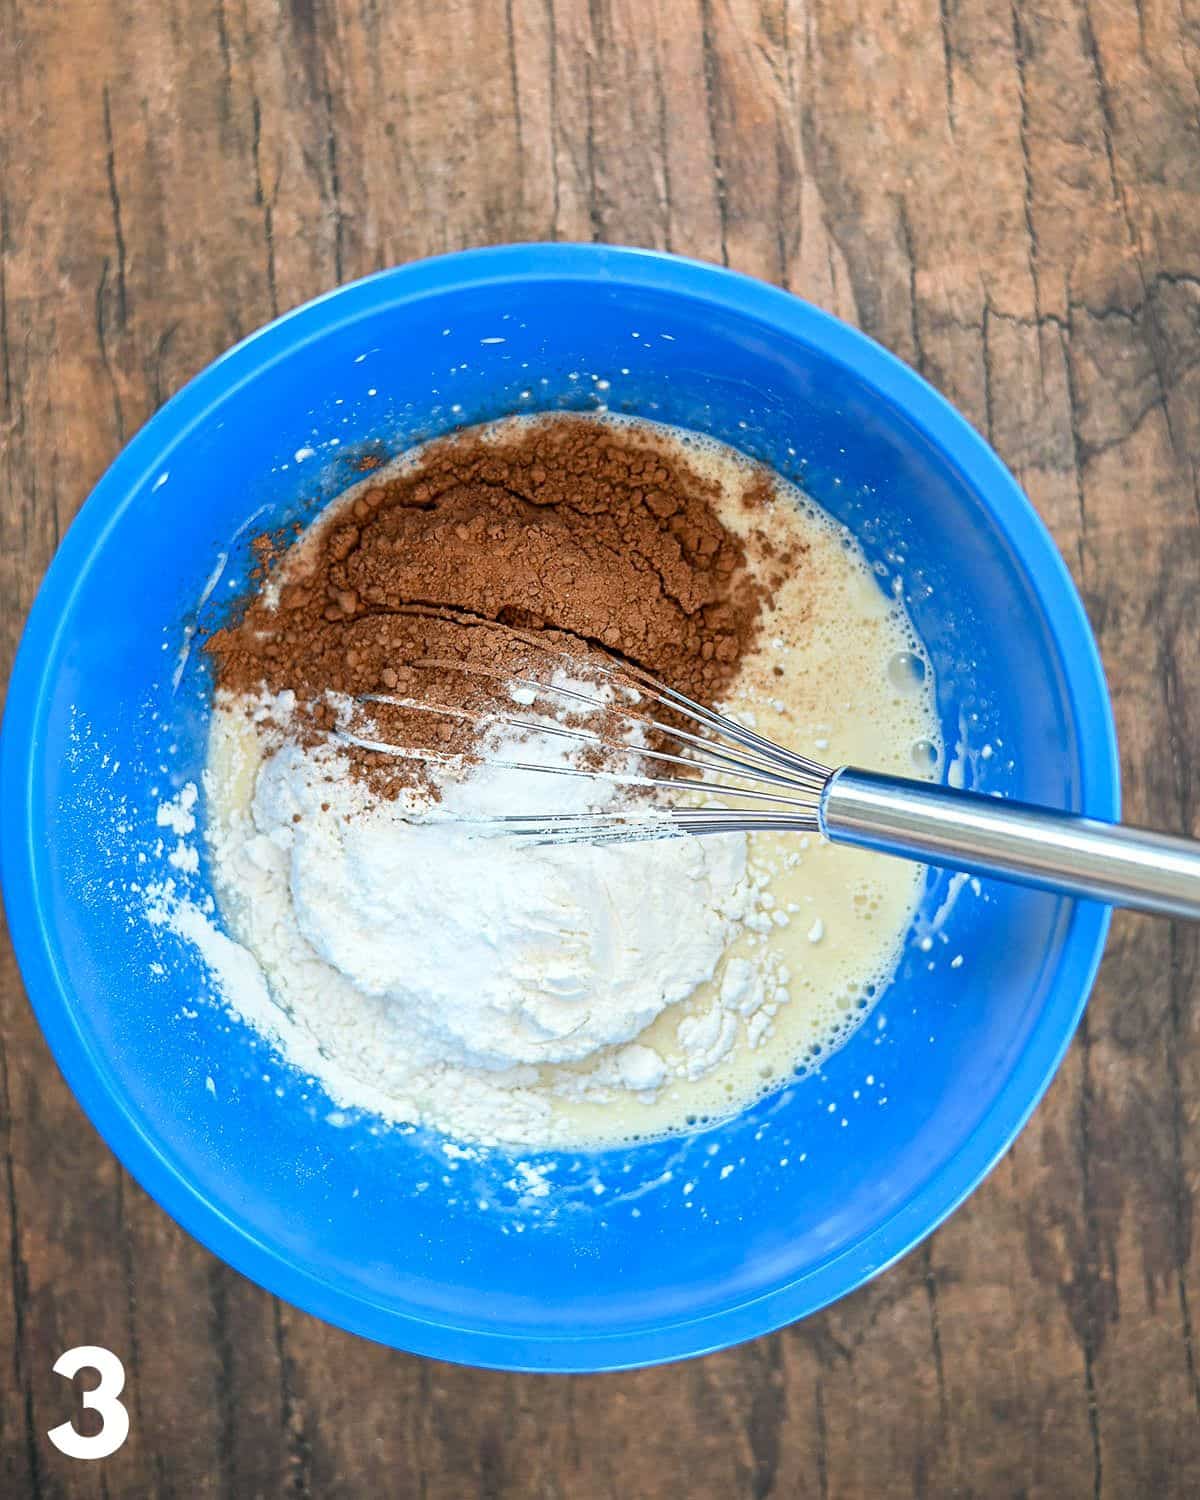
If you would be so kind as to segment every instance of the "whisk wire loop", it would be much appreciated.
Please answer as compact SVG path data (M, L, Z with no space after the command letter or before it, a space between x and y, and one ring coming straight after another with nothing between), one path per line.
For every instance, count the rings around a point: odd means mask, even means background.
M486 666L427 658L410 665L496 678L545 700L604 714L615 732L602 734L560 720L443 706L386 694L364 694L361 704L450 716L479 728L480 754L467 755L394 743L344 726L339 732L345 742L370 752L451 766L476 759L517 771L569 776L635 787L651 795L619 807L547 814L514 812L469 819L485 830L542 843L583 842L598 844L727 832L816 832L831 841L1156 913L1200 919L1200 844L1187 839L1112 824L912 779L844 768L834 770L774 743L756 731L660 682L640 667L595 652L585 660L519 633L552 666L545 677L535 673L514 678ZM598 764L541 763L488 752L487 735L500 728L581 745L600 759ZM595 674L602 691L586 693L577 686L580 672ZM669 718L636 710L645 701L665 711ZM611 769L614 757L635 762L629 772ZM654 774L646 765L690 774ZM634 709L613 705L616 696Z

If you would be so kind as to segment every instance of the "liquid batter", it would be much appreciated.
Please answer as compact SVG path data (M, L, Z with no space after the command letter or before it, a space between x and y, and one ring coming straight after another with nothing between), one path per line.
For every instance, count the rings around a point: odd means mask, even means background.
M277 1008L262 1026L285 1058L320 1078L336 1104L437 1127L451 1136L543 1146L600 1146L669 1133L734 1111L811 1066L849 1036L887 985L911 921L922 872L910 863L831 846L817 835L724 835L602 850L556 849L516 910L510 895L534 869L529 855L479 838L468 850L418 842L403 821L428 789L386 794L348 771L336 748L296 729L293 695L274 681L257 690L222 688L213 718L207 787L214 882L227 928L258 962ZM745 589L705 611L714 631L738 618L738 656L718 643L708 655L729 659L717 705L765 736L831 766L850 764L911 775L936 775L942 753L928 662L900 604L885 595L853 537L797 490L717 442L641 421L576 417L511 420L484 434L501 448L542 423L588 423L689 475L754 583L753 631ZM314 552L394 471L377 471L332 504L285 559L268 586L278 606ZM560 777L505 783L486 767L487 795L519 812L557 795ZM531 975L519 1007L506 1009L504 964L524 965ZM441 991L443 976L476 972L483 1000ZM444 936L449 942L422 989L422 966ZM395 474L421 474L422 449L398 462ZM455 968L478 940L477 970Z

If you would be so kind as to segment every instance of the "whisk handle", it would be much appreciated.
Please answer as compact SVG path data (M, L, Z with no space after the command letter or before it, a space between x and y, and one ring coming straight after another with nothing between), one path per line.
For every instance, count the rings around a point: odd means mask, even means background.
M820 810L821 830L833 841L1154 913L1200 920L1200 842L939 786L848 768L835 772L824 790Z

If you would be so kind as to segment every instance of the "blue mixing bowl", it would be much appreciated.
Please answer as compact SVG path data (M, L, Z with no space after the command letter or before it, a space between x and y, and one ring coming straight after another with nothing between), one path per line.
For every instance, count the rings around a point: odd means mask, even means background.
M213 985L191 950L138 916L139 888L156 875L155 803L203 769L208 681L191 636L247 583L253 534L306 516L357 474L353 460L516 410L593 409L600 404L711 433L793 477L858 535L887 589L901 592L935 662L946 740L968 784L1109 819L1119 811L1114 731L1100 663L1077 594L1047 532L991 450L925 383L865 337L780 291L713 267L640 251L558 244L467 252L380 274L310 303L239 344L178 394L121 453L71 527L34 606L12 679L2 742L2 868L13 941L43 1030L79 1100L126 1167L173 1217L230 1264L295 1304L358 1333L410 1350L487 1367L594 1371L695 1355L774 1329L843 1295L908 1251L963 1199L1009 1146L1057 1067L1083 1007L1105 940L1104 907L934 874L897 976L857 1034L822 1068L733 1120L669 1142L542 1160L554 1190L531 1199L502 1151L462 1161L434 1134L346 1114L209 998Z

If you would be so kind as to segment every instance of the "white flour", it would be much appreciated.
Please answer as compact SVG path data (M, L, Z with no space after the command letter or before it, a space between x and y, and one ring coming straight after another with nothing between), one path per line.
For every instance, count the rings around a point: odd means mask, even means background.
M257 931L267 910L271 927L292 923L314 958L345 979L357 994L378 1000L412 1036L414 1049L450 1067L493 1069L583 1060L602 1048L631 1041L662 1012L713 975L745 897L745 840L676 838L619 846L528 844L453 819L484 816L497 809L552 813L574 804L581 810L615 799L614 787L585 780L481 765L463 780L448 780L432 821L411 821L406 806L366 795L340 756L312 754L290 742L269 758L259 771L249 824L242 823L214 843L217 879L235 928ZM352 1026L361 1002L344 1000L337 1011L322 974L310 966L294 1004L337 1032ZM499 742L492 753L550 763L562 758L561 741L537 735L525 743Z
M199 948L232 1010L273 1039L289 1060L320 1077L337 1105L435 1125L464 1140L554 1143L554 1118L537 1084L547 1064L577 1064L557 1077L556 1092L585 1097L597 1088L649 1094L662 1084L668 1066L653 1048L633 1042L655 1019L714 977L729 942L758 901L747 872L745 838L676 838L610 846L522 844L461 820L519 807L532 813L594 810L615 803L620 790L602 782L480 765L462 779L445 779L441 803L414 822L412 803L378 799L351 777L344 758L328 746L306 751L285 737L266 757L257 721L286 722L289 704L278 700L260 702L253 717L228 704L218 705L206 790L214 883L235 942L173 888L155 889L153 914ZM682 1020L677 1033L689 1078L717 1065L732 1043L735 1009L728 1015ZM544 765L564 758L563 741L535 734L520 742L521 757ZM158 814L173 831L194 819L195 788L187 788ZM493 756L516 754L516 743L493 743Z

